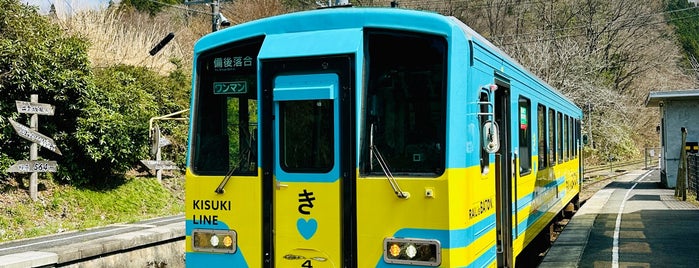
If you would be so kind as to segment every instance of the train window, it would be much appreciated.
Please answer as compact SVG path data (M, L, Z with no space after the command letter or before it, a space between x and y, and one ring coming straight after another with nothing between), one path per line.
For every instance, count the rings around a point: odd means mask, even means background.
M562 131L564 133L562 134L563 146L563 160L566 161L570 159L570 151L569 147L570 143L569 119L568 115L564 115L563 125L564 124Z
M546 107L540 104L539 104L537 108L537 119L538 136L537 134L538 140L538 164L539 170L543 170L548 166L547 163L548 156L547 155L547 136L546 129L547 131L546 124Z
M556 114L553 109L549 109L548 116L548 122L549 120L548 128L548 147L547 147L549 154L549 166L553 166L556 165Z
M531 128L530 124L531 118L530 112L531 106L530 100L521 96L519 99L519 139L520 175L529 174L531 171Z
M239 175L257 175L257 94L256 57L259 52L262 42L262 38L255 38L250 40L239 42L202 55L197 58L196 80L193 113L192 164L193 172L203 175L224 175L228 173Z
M571 117L566 117L568 118L567 123L568 123L567 127L568 131L568 151L569 159L571 159L575 158L575 153L574 142L575 144L574 135L574 125L573 118Z
M368 77L367 82L366 107L364 117L365 134L373 137L365 136L362 156L362 173L382 172L376 162L371 160L371 155L368 150L370 139L382 155L394 174L424 174L430 176L441 175L445 168L446 94L447 42L442 36L374 29L365 31L366 68Z
M333 100L308 100L304 101L285 101L279 103L280 123L280 160L285 171L326 172L331 170L334 164L334 138Z
M481 173L485 175L489 172L490 154L485 150L484 138L478 138L481 144L480 149L480 157ZM480 113L482 114L479 119L480 121L479 125L481 126L481 132L483 131L482 126L484 126L485 122L490 119L488 115L484 115L491 112L488 105L479 105L480 109ZM483 92L480 93L479 101L482 103L488 103L490 102L489 98L489 94Z
M562 112L558 112L558 134L556 137L556 141L558 152L558 163L563 163L563 114L560 113Z

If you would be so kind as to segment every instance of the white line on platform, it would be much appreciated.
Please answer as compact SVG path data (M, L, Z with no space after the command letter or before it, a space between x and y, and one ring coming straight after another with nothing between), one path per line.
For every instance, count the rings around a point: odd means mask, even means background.
M643 176L636 180L636 181L630 189L628 189L622 201L617 215L615 227L613 240L612 257L612 268L619 268L619 241L620 227L622 215L624 210L625 204L632 190L637 186L640 181L644 180L647 176L651 174L652 171L647 171Z
M79 235L71 236L60 238L49 240L44 240L40 242L31 243L12 247L4 248L0 248L0 252L10 250L27 247L43 244L48 243L61 241L80 237L104 233L117 231L130 228L135 228L132 226L128 226L130 227L124 227L106 230L102 231L94 232L87 233Z

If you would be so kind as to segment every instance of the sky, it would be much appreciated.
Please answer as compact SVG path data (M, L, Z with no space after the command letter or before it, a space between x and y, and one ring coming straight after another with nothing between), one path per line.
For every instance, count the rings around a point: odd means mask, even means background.
M21 2L36 6L38 6L40 10L40 14L46 14L49 12L52 2L56 7L57 13L62 14L71 14L71 13L86 9L99 9L107 6L109 1L110 0L21 0Z

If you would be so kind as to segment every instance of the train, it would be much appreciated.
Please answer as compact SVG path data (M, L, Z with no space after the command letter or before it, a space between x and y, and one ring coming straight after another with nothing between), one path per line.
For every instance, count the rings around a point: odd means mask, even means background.
M387 267L515 267L518 256L566 206L577 203L581 187L581 109L457 18L428 12L394 8L368 8L351 7L322 9L284 14L236 25L204 36L195 43L185 190L186 244L185 263L189 267Z

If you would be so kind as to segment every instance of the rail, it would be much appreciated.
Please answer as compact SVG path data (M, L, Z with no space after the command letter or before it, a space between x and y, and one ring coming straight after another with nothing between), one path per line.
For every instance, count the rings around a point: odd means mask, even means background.
M648 165L646 161L642 159L638 160L623 161L617 162L612 161L607 164L603 165L590 166L585 168L584 172L586 175L603 171L608 170L612 172L616 169L626 169L630 167L636 167L640 165L645 163L647 168Z

